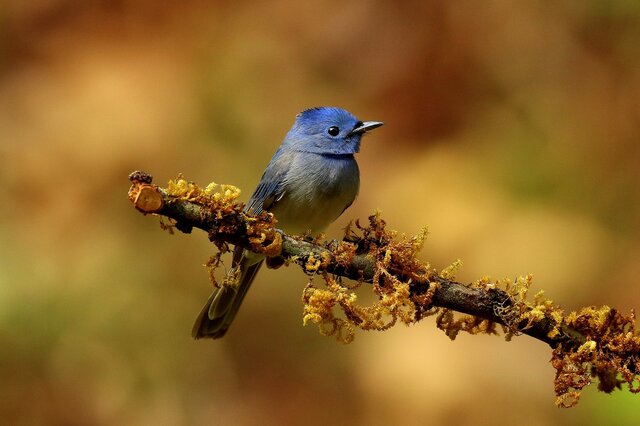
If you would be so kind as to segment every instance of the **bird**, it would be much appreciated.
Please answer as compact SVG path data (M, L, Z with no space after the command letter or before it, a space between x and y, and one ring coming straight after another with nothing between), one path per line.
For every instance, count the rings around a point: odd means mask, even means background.
M265 210L274 214L279 228L288 234L318 233L338 218L354 201L358 193L360 184L359 167L353 155L359 152L361 139L368 132L383 125L380 121L361 121L348 111L335 107L313 107L305 110L296 115L295 121L267 166L256 189L246 204L245 212L256 216ZM265 257L235 246L228 276L238 281L236 286L223 286L215 288L197 318L192 330L192 337L196 339L205 338L217 339L224 336L235 317L241 304Z

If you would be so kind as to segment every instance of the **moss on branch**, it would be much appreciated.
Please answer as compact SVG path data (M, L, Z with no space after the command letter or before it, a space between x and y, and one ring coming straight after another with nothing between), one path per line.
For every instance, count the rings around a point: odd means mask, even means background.
M343 241L321 242L286 235L277 229L277 221L271 213L264 212L256 217L243 213L244 205L237 201L240 191L233 186L210 184L204 189L179 177L164 188L153 185L151 176L140 171L130 174L129 198L139 211L168 218L173 222L167 226L189 234L194 227L205 231L220 252L208 263L212 272L220 262L220 254L227 251L230 243L267 256L267 264L297 263L310 278L303 291L304 323L316 323L322 334L334 336L346 344L354 339L354 329L385 330L398 322L411 324L431 315L436 315L436 325L454 340L459 332L495 334L500 327L508 341L514 336L524 334L546 343L553 349L551 362L556 371L555 388L558 406L573 406L578 400L581 390L597 377L600 391L610 392L626 382L632 392L637 392L640 367L640 336L636 330L634 312L626 316L607 306L598 309L591 307L566 314L540 291L529 301L528 294L532 279L530 275L516 279L492 281L485 277L469 285L455 281L455 272L459 266L459 261L439 272L417 257L426 237L426 229L416 236L404 236L388 229L379 214L372 215L365 226L357 222L347 228ZM369 283L378 298L377 302L369 306L361 306L354 290L363 283ZM322 284L317 286L313 276L322 277ZM343 278L354 280L355 284L343 283Z

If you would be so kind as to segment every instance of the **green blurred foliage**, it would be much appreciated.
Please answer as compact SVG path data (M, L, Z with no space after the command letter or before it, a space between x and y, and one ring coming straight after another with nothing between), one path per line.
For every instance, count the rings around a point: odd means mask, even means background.
M202 184L212 181L235 184L249 193L299 110L315 105L339 105L366 119L384 120L386 125L366 138L359 159L363 182L359 199L327 233L335 238L350 218L364 217L379 207L392 228L413 234L427 223L432 231L423 256L440 268L461 257L463 280L489 275L499 278L534 272L537 286L566 308L605 303L626 310L640 306L640 9L638 1L503 1L313 2L158 2L150 0L5 0L0 7L0 358L0 417L5 424L444 424L451 425L538 424L639 424L640 400L621 391L611 397L588 391L576 409L555 409L548 348L522 337L507 344L497 337L461 337L453 344L427 320L412 328L357 335L355 343L344 347L301 325L300 293L306 278L296 270L263 271L229 334L223 341L191 341L188 330L209 291L204 263L213 249L203 234L168 236L154 219L137 214L126 200L127 174L134 169L149 170L160 184L180 172Z

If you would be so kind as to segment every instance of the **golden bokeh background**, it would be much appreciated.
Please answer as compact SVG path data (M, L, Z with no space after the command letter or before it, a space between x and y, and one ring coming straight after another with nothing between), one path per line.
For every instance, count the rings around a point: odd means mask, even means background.
M523 337L506 344L500 337L461 335L454 343L435 328L433 319L381 333L360 332L347 347L302 326L300 295L307 278L298 270L263 270L228 336L219 341L192 341L189 328L210 290L204 263L213 249L203 233L171 236L160 230L156 219L138 214L126 199L129 171L148 170L160 184L180 173L202 185L212 181L238 185L247 198L298 111L312 106L336 104L367 120L383 120L386 125L365 138L359 158L362 186L357 201L327 232L336 238L350 218L364 218L378 207L391 228L413 234L426 224L432 231L422 256L440 269L460 257L465 263L458 277L466 282L487 275L500 279L533 272L536 286L567 309L606 304L626 311L640 306L640 5L634 0L518 1L294 2L107 0L4 0L0 10L0 423L16 425L236 425L329 424L478 425L517 424L538 425L639 424L640 399L626 391L604 396L589 388L576 408L562 411L554 406L550 352L542 343Z

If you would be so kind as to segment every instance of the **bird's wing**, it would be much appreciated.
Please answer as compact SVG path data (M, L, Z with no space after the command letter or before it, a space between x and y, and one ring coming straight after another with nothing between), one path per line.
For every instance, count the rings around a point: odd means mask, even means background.
M293 153L284 153L279 149L274 156L265 170L257 187L247 203L245 210L253 214L257 215L264 211L268 211L272 209L275 204L282 199L285 194L284 187L284 181L290 166Z
M263 179L256 189L248 203L246 209L247 212L257 215L264 211L269 211L276 201L280 200L283 194L281 181L268 180L266 181Z

